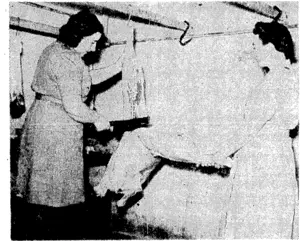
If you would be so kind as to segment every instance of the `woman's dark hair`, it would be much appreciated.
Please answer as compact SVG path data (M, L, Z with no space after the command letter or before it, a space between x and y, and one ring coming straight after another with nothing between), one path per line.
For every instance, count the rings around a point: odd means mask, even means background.
M104 30L103 26L98 19L97 16L87 9L85 9L73 15L71 15L67 23L60 28L59 33L57 40L61 42L67 47L77 47L80 42L84 37L92 35L97 32L100 32L103 36L104 34Z
M269 44L267 43L272 43L277 51L284 53L286 59L290 60L292 64L297 62L297 60L295 54L295 49L293 41L291 35L289 31L285 26L281 24L276 21L273 21L269 23L259 22L257 22L253 30L253 33L258 35L264 45Z
M98 62L99 62L102 52L104 49L110 46L110 42L104 33L103 33L98 41L97 40L96 46L96 50L92 52L87 52L82 58L84 62L87 66L92 65Z

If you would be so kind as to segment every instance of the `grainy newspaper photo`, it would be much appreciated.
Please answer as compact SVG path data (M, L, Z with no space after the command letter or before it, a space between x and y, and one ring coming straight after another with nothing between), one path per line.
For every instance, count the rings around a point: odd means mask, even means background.
M299 239L299 182L298 178L299 74L298 1L268 2L166 1L148 2L9 2L10 182L11 240L22 240L188 239Z

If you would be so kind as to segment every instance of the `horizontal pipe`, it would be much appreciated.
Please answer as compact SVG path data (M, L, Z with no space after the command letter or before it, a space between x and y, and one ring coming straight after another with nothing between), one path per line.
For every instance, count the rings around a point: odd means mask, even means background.
M15 30L28 32L30 33L48 37L56 38L57 37L59 32L59 28L50 26L50 25L39 23L34 22L27 20L26 20L11 16L10 18L9 25L10 29L14 29Z
M241 2L236 1L234 2L222 2L225 4L230 5L237 8L254 13L255 13L262 16L273 19L276 19L286 25L293 25L293 23L289 23L288 21L287 14L284 10L285 9L280 9L281 13L275 8L276 4L276 2L274 2L275 6L272 6L266 3L260 2L252 2L247 1Z
M131 14L134 22L136 16L140 16L140 19L143 19L142 23L151 24L157 24L161 21L160 25L163 25L180 30L184 30L186 26L183 22L175 21L150 12L139 9L129 4L119 3L115 3L103 2L97 4L89 3L59 3L27 2L18 2L24 4L43 9L53 12L70 16L76 12L75 8L79 10L84 7L88 7L93 9L97 12L101 14L107 15L111 17L122 18L127 20ZM232 2L228 1L222 3L229 5L248 11L270 18L275 19L279 12L272 6L268 4L260 2ZM282 14L279 21L286 21L286 14ZM63 6L64 10L57 9L57 5ZM73 10L68 10L65 7L71 8ZM290 23L285 23L288 25Z
M28 32L34 34L42 35L43 36L56 38L57 37L59 32L59 28L44 24L34 22L27 20L26 20L11 16L10 19L10 28L16 30ZM229 36L234 35L247 34L252 33L252 30L242 30L240 31L215 32L207 33L205 33L193 35L187 35L187 37L198 38L208 37L221 36ZM179 37L175 37L153 38L147 38L139 39L137 36L136 42L150 42L159 41L174 40L178 40L181 38ZM111 43L111 45L122 45L126 44L126 41L116 41ZM293 25L289 26L290 29L294 29L298 27L298 25Z
M10 17L10 28L13 29L27 32L44 36L56 38L57 37L59 32L59 28L50 26L45 24L38 23L14 17ZM206 33L195 35L187 35L187 37L197 38L215 36L219 36L232 35L249 33L252 31L234 31L230 32L218 32ZM181 37L176 37L154 38L147 38L139 39L137 36L136 42L151 42L158 41L175 40L179 40L180 38ZM126 41L117 41L110 43L110 45L122 45L126 44Z
M137 20L137 16L142 16L143 21L147 23L158 24L159 20L163 20L161 25L169 25L169 28L183 28L183 22L175 22L173 21L147 11L144 11L130 5L121 3L112 3L102 2L97 4L91 3L84 3L80 2L76 3L58 3L45 3L19 2L21 3L44 9L48 11L55 12L61 14L70 15L76 12L73 8L80 9L87 7L93 9L99 14L105 14L111 17L119 17L127 20L132 13L131 20ZM224 3L253 12L271 18L276 18L279 12L269 5L265 3L257 2L224 2ZM58 29L50 26L27 21L21 26L18 24L13 24L11 29L23 30L31 33L35 33L50 37L56 37L58 33ZM241 31L237 31L213 33L205 33L194 35L187 34L187 37L199 38L213 36L224 36L242 34L253 32L249 30ZM167 38L151 38L137 39L137 42L172 40L179 40L180 38L165 37ZM112 43L110 45L120 45L125 44L125 41L120 41ZM291 29L298 28L298 24L291 25L286 26ZM64 10L57 9L59 4ZM29 28L31 24L32 28Z
M135 22L157 26L171 29L184 31L186 28L186 24L183 22L167 18L158 14L153 13L149 11L145 11L138 8L130 4L118 2L119 3L107 2L98 2L97 4L90 2L53 2L52 4L64 7L81 10L81 9L86 8L92 9L96 14L105 15L110 17L117 18L124 20L128 20L130 17L130 20Z
M48 11L57 13L63 15L71 16L73 14L77 12L75 11L71 11L61 10L57 9L57 7L55 8L50 6L49 4L41 2L19 2L19 4L23 4L28 5L33 7L42 9Z
M224 2L230 5L234 6L238 8L247 10L269 18L273 18L273 19L280 13L271 6L267 4L259 2L239 2L235 1L237 2Z

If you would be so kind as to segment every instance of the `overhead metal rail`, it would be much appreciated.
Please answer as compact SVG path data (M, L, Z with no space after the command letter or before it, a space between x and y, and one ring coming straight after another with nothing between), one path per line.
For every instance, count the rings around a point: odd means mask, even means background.
M274 2L274 6L272 6L268 4L263 2L245 1L241 2L237 1L230 1L226 2L223 2L223 3L237 8L257 14L265 17L270 18L279 22L281 22L289 27L291 25L295 25L295 23L291 23L289 22L287 13L284 10L280 9L276 6L276 2Z
M111 17L118 18L126 20L130 19L136 22L158 26L166 28L184 31L185 35L194 38L198 38L216 36L223 36L243 34L247 34L252 33L252 30L226 31L227 32L216 32L193 34L193 35L186 32L187 23L172 20L150 12L141 10L129 4L119 3L98 3L102 5L88 2L87 3L79 2L64 2L66 3L59 2L47 3L35 2L37 3L29 2L19 2L20 4L24 4L61 14L70 15L76 12L80 9L87 7L94 10L96 14L105 15ZM27 32L44 36L56 38L59 32L59 28L44 24L22 19L15 17L10 17L10 28L13 29ZM279 11L264 3L256 2L226 2L224 3L247 10L274 19L278 17ZM177 37L146 38L139 39L137 35L136 42L159 41L170 40L181 40L184 35ZM111 45L118 45L125 44L125 41L112 42ZM292 29L298 28L298 24L295 24L286 26Z
M184 31L179 38L180 45L185 45L191 40L183 40L188 34L188 30L193 29L187 21L182 22L177 20L171 19L161 15L147 11L142 10L133 5L129 3L112 3L106 2L95 4L97 3L85 2L63 2L41 3L24 2L20 2L20 3L43 9L45 10L62 14L70 15L74 13L74 10L80 10L86 8L90 9L96 14L101 15L105 15L109 17L132 21L145 24L166 28L170 29Z
M140 23L162 27L171 29L184 31L186 28L186 23L173 19L168 18L164 16L148 11L142 10L135 6L129 3L127 3L117 2L119 3L109 2L94 3L90 2L56 2L52 4L69 8L81 10L81 9L86 8L93 9L96 14L105 15L109 17L117 18L125 20L129 19L134 22Z

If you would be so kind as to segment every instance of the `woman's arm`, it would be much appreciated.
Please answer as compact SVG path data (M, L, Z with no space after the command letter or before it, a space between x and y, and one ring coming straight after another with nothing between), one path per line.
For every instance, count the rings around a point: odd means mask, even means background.
M74 82L70 81L61 81L61 82L59 86L61 97L62 97L62 101L64 108L70 117L79 122L86 123L94 123L98 120L102 118L104 119L104 117L102 116L97 112L88 108L89 107L82 102L81 93L81 87L76 85L78 84Z
M68 115L75 120L82 123L94 123L100 120L106 121L102 115L96 111L90 109L87 105L82 102L81 89L81 81L83 77L83 64L76 57L78 56L69 56L67 55L57 59L62 61L57 61L58 65L54 66L57 67L53 70L55 73L57 82L60 93L63 106Z

